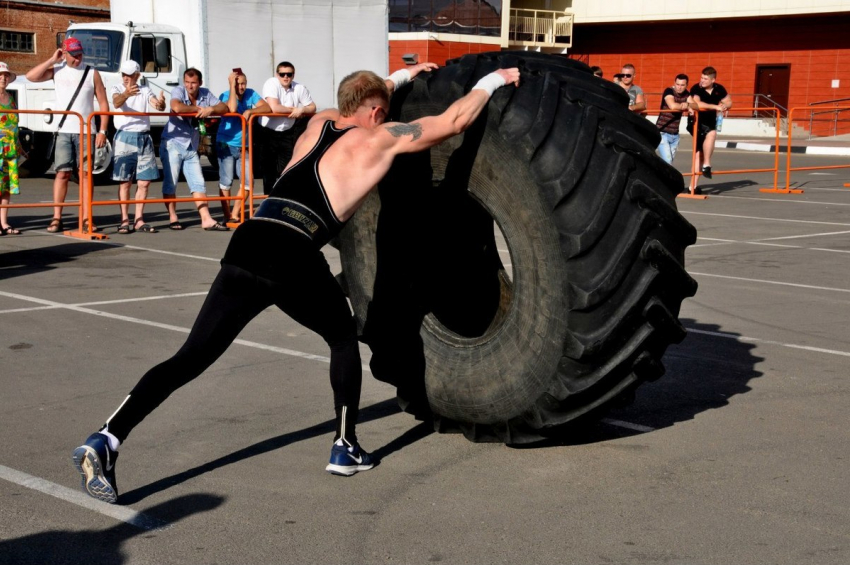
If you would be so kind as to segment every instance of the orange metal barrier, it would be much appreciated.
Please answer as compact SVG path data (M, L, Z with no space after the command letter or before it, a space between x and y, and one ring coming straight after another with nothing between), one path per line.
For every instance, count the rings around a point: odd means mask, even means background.
M82 231L82 225L84 217L82 213L84 206L82 183L80 183L81 188L80 193L80 200L76 202L61 202L17 204L0 205L0 208L14 209L23 208L49 208L79 207L80 211L78 215L78 226ZM82 137L84 133L84 123L83 116L76 112L71 111L45 110L20 110L4 109L0 114L33 114L66 115L78 118L79 128L79 135ZM78 179L84 178L83 163L84 156L83 151L84 147L81 143L79 147L80 153L78 160ZM69 230L64 232L66 236L73 233Z
M827 169L831 169L850 168L850 164L846 165L832 165L801 167L791 168L791 153L794 115L795 111L812 111L812 107L806 107L798 107L790 109L788 115L788 133L787 146L786 169L786 179L785 188L779 189L775 185L773 189L759 189L764 192L787 194L791 193L796 194L800 194L804 192L802 189L791 189L791 171L797 171ZM850 107L844 106L818 106L816 110L833 110L850 109ZM850 186L850 183L843 185L846 187Z
M232 201L238 200L242 203L239 209L240 222L229 222L227 226L236 227L244 218L244 202L246 162L245 158L246 150L245 140L246 120L241 114L235 113L210 116L215 118L230 117L236 117L241 120L243 137L240 182L239 192L236 196L195 198L165 198L137 200L88 201L86 208L87 217L92 217L93 206L99 206L128 204L146 204L192 202L220 202L225 200ZM163 112L144 113L134 112L94 112L88 117L87 128L91 131L94 117L103 115L114 116L122 115L129 116L162 116ZM88 226L88 232L83 232L81 223L79 232L68 232L67 235L87 239L109 239L106 235L93 232L94 224L92 220ZM92 140L90 135L88 139L87 176L89 189L93 188L92 177ZM169 116L196 117L192 112L182 114L164 114Z
M254 186L253 164L254 152L251 152L249 158L250 168L250 188L248 196L248 218L252 217L255 209L254 204L255 199L263 200L268 197L265 195L255 195ZM248 121L248 137L250 146L253 147L254 125L255 118L264 117L289 117L290 113L268 113L260 114L252 114ZM265 192L271 187L264 187ZM304 114L304 116L310 116L313 114ZM243 211L244 213L244 204Z
M687 111L666 109L664 110L659 109L657 110L645 110L639 113L645 116L651 115L670 114L683 114ZM677 195L678 197L700 199L706 199L708 196L694 194L692 191L688 193L681 193ZM682 177L690 177L694 175L694 162L692 159L692 167L690 173L682 173ZM692 146L694 156L696 152L696 137L693 137ZM695 115L695 123L694 128L698 128L698 115ZM682 118L684 119L687 117L683 115Z
M767 112L774 112L776 125L775 136L774 167L770 168L752 169L739 169L731 170L713 171L713 175L740 174L745 173L770 172L774 172L774 189L778 186L779 165L780 125L778 109L773 108L760 107L758 108L735 108L727 111L727 115L742 112L750 113L754 111ZM704 199L708 197L701 195L694 194L697 184L698 178L704 174L698 170L697 147L697 136L693 135L693 157L691 174L682 176L692 176L696 177L690 193L684 193L679 195L679 197L686 198L695 198ZM699 113L695 113L695 122L693 131L698 131L698 125Z

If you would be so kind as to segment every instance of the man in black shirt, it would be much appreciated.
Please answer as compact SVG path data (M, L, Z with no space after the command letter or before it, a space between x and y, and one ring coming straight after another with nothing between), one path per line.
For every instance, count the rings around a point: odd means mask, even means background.
M697 135L697 150L693 158L706 178L712 178L711 159L714 150L716 138L716 121L718 112L726 112L731 108L732 102L731 98L724 87L716 82L716 69L710 66L703 69L699 84L691 89L691 95L693 102L699 107L698 132L693 132L693 122L689 119L688 130L692 135ZM691 179L691 189L696 187L696 174Z
M661 141L658 147L659 154L665 162L672 165L679 143L679 133L680 123L683 113L689 110L690 94L687 88L689 79L686 74L679 74L675 77L674 86L666 88L662 95L661 110L672 110L672 112L663 112L659 115L656 125L660 132Z

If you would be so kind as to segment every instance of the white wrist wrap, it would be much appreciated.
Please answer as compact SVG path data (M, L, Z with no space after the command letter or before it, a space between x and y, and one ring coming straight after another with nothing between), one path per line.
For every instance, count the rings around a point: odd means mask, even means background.
M391 74L388 78L394 85L394 90L398 90L398 89L408 83L411 79L411 72L407 69L400 69Z
M485 76L479 80L472 90L480 89L486 91L490 97L499 88L505 85L505 81L503 77L497 73L493 72Z

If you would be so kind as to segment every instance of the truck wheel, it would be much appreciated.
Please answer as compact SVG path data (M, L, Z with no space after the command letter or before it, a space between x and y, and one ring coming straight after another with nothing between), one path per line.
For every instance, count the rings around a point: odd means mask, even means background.
M686 332L677 319L681 301L696 292L696 283L684 270L684 249L695 241L696 230L678 213L674 199L684 184L681 175L654 155L660 137L652 124L627 110L628 98L620 87L592 76L585 64L523 51L464 56L431 73L425 73L393 96L390 119L405 122L440 113L472 88L480 77L499 68L519 66L522 86L499 88L474 127L428 151L397 159L391 171L340 235L343 280L365 340L373 349L372 368L376 377L403 387L421 371L438 430L450 431L456 426L472 441L532 442L564 431L562 425L630 394L642 382L663 375L662 355L670 343L682 341Z

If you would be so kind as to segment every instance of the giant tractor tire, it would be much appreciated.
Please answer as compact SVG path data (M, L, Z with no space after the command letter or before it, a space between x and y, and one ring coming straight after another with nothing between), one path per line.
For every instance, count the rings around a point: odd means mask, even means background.
M696 231L678 212L674 200L683 187L682 176L653 153L660 139L653 124L627 110L628 99L622 88L592 76L586 65L561 58L531 53L503 52L464 56L431 73L423 73L393 96L389 119L404 122L441 113L486 74L499 68L520 67L522 84L498 89L477 122L468 131L425 152L399 157L377 191L370 196L340 236L343 287L347 291L365 341L373 348L372 368L376 378L399 385L399 400L404 386L422 377L438 431L461 431L471 441L533 442L567 430L565 424L630 395L641 382L656 379L665 372L661 359L669 344L681 341L687 333L677 318L682 300L696 293L696 283L684 270L684 249L695 241Z

